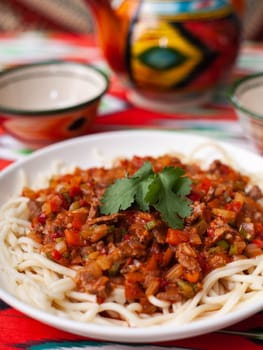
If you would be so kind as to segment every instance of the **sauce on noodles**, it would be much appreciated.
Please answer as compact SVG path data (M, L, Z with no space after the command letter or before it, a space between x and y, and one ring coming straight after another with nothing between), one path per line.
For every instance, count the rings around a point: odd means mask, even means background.
M196 164L184 164L179 158L169 155L157 157L140 157L136 156L131 159L123 159L111 168L92 168L85 170L78 168L71 174L53 176L48 187L36 190L26 187L23 191L23 196L29 198L28 206L30 214L31 228L29 236L42 245L40 252L59 264L76 270L75 282L77 291L96 295L97 303L102 304L118 286L123 286L127 303L138 302L142 306L141 313L153 314L158 311L158 307L150 302L152 296L170 303L183 302L191 298L202 289L204 277L210 272L231 262L237 260L255 257L262 254L263 246L263 209L259 202L263 196L258 186L248 187L249 177L241 174L230 166L216 160L204 171ZM154 172L160 172L164 167L173 166L183 168L192 181L192 190L188 197L192 202L192 214L184 220L184 226L181 230L170 228L161 218L159 213L152 207L149 212L143 212L135 206L115 214L101 216L99 212L100 202L106 188L120 178L131 176L147 161L151 161Z

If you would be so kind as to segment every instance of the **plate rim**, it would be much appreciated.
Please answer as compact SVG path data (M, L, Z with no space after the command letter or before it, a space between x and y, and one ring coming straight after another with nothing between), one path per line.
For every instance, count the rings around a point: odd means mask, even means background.
M263 309L263 300L259 303L250 305L227 314L207 319L194 321L183 325L170 325L135 328L129 327L92 324L92 322L81 322L56 316L25 303L0 286L0 298L12 307L33 318L41 322L58 329L78 335L85 336L101 340L131 343L151 343L161 341L169 341L183 339L205 334L224 328L251 316ZM17 161L0 172L0 183L10 172L12 173L29 162L31 162L40 157L45 156L65 147L70 147L74 144L76 148L83 143L103 139L109 139L113 137L125 137L130 136L135 137L139 135L158 136L164 137L170 133L174 138L179 137L190 137L200 142L206 142L211 141L224 147L231 148L233 152L237 150L242 153L253 156L262 163L262 171L263 169L263 158L257 154L229 143L216 140L212 138L179 131L139 130L126 130L122 131L116 131L96 133L89 135L81 136L74 139L59 142L36 151L22 159ZM216 322L211 325L211 319ZM158 332L155 331L158 327Z

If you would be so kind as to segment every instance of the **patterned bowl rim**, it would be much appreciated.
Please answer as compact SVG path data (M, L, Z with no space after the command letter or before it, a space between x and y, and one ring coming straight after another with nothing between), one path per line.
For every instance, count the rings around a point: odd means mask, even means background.
M258 72L260 73L256 73L245 76L239 79L235 82L232 85L230 89L229 96L230 101L235 108L240 111L250 116L259 120L263 120L263 114L257 113L245 107L244 106L240 100L238 96L239 89L245 89L241 92L243 92L251 88L254 88L263 84L263 72ZM255 80L253 84L248 84L253 82L253 80ZM259 79L261 80L257 83L258 78Z
M83 102L75 104L71 106L42 110L20 109L16 108L6 107L0 104L0 113L8 114L10 117L15 116L17 117L22 116L32 116L36 117L41 116L48 116L54 114L61 114L67 112L72 112L77 110L88 106L94 103L100 99L107 91L109 87L110 82L108 76L104 72L90 64L76 61L68 60L59 60L48 60L24 64L13 67L8 68L0 72L0 79L7 76L11 73L25 70L36 67L40 67L52 65L64 66L68 66L72 65L86 68L90 71L97 74L103 80L104 84L101 84L101 91L95 96Z

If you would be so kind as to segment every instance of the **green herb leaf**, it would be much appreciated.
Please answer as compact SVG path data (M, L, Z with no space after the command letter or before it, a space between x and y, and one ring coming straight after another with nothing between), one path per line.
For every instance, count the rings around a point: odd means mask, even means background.
M162 172L155 174L156 176L153 182L149 186L149 190L145 198L146 201L151 205L158 211L159 211L163 220L169 224L173 228L183 228L183 222L182 218L189 216L191 212L190 200L185 197L191 190L191 180L186 177L182 177L185 173L182 168L165 167Z
M102 205L100 209L101 213L107 215L119 212L120 210L124 210L128 208L136 201L141 209L141 210L145 211L149 210L149 204L144 201L145 194L148 190L148 187L151 181L151 177L153 176L152 166L150 162L145 162L144 164L132 177L128 178L119 179L113 184L107 188L102 199Z
M107 215L115 213L130 208L135 202L142 211L149 211L150 205L160 212L162 219L172 228L183 228L183 219L191 214L191 202L186 196L191 192L191 180L185 176L184 170L178 167L167 167L158 173L153 173L151 162L145 162L143 166L131 177L118 180L106 190L102 199L101 213Z

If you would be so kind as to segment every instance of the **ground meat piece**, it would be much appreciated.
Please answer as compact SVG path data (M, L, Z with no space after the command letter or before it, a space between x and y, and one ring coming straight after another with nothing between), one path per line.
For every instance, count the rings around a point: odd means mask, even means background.
M214 196L216 197L220 196L226 192L228 188L226 185L227 184L218 184L216 188L214 190Z
M133 238L131 239L127 239L127 240L120 243L119 246L120 251L121 249L122 255L122 256L131 257L135 257L140 258L138 257L146 256L147 252L144 245L138 241L139 240Z
M201 267L200 266L197 258L198 256L196 252L192 246L188 243L184 242L177 245L176 250L176 259L177 257L179 263L186 269L190 271L201 271Z
M114 213L114 214L102 216L97 217L92 219L88 219L88 221L87 221L89 225L95 224L108 223L112 222L116 222L118 219L119 218L123 216L121 213Z
M93 294L95 294L101 298L106 298L112 290L108 276L103 276L102 270L96 261L90 260L86 266L78 270L75 279L76 284L79 290Z
M165 289L165 291L157 294L157 298L164 300L169 301L173 303L182 301L183 299L180 289L177 285L178 284L169 284Z
M34 217L38 217L41 213L41 209L42 203L38 201L30 200L29 200L27 205L29 210L29 214L30 218Z
M249 221L255 221L263 223L263 211L259 207L255 201L249 198L248 197L242 208L238 214L236 220L236 224L238 228L242 223Z
M210 227L208 229L208 235L205 240L205 242L206 246L210 246L221 239L225 238L228 235L235 234L235 230L229 225L225 223L224 222L221 218L218 217L210 223Z
M96 294L96 296L102 298L102 299L106 299L111 292L112 291L112 287L110 283L109 278L105 276L101 276L101 277L97 279L97 280L91 287L88 291L93 294Z
M230 262L230 258L228 254L226 252L222 251L217 253L209 252L204 254L207 255L206 260L206 264L207 272L211 271L217 268L219 268L226 265L226 264Z
M198 202L194 202L193 204L192 202L192 214L188 217L185 220L186 224L190 225L197 221L199 218L203 217L203 215L205 208L205 204L203 203Z
M247 195L253 199L254 200L258 200L262 198L263 196L261 189L260 190L259 186L255 185L248 191Z

